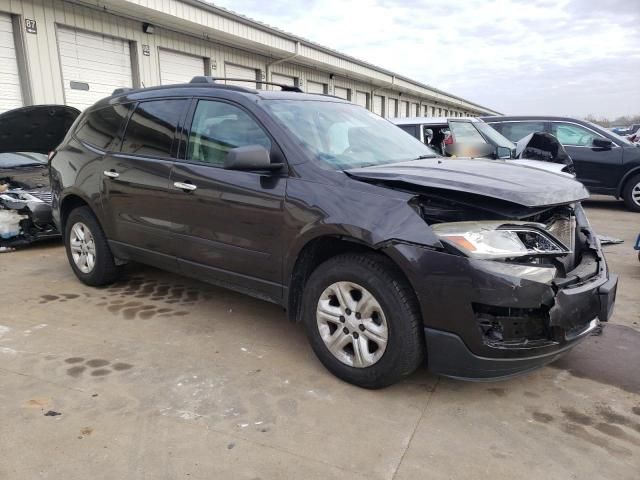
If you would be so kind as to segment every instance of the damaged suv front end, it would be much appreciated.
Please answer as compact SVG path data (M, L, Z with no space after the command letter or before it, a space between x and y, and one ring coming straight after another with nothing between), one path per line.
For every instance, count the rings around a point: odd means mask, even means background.
M616 293L617 277L609 272L597 237L590 226L580 202L589 195L580 183L554 174L529 172L532 182L527 185L527 168L518 166L496 169L489 161L436 159L352 170L347 173L355 179L415 194L409 203L429 227L440 243L419 245L408 242L396 242L386 250L411 278L421 303L429 367L433 372L457 378L487 380L507 377L526 372L553 361L584 338L611 315Z

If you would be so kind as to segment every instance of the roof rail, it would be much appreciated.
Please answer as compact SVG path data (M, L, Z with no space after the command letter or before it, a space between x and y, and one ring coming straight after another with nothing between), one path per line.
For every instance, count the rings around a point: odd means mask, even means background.
M120 87L122 88L117 88L113 90L112 95L119 95L133 90L133 88L125 87Z
M298 87L274 82L269 82L253 79L243 79L223 77L199 76L194 76L190 82L191 83L205 83L211 85L215 84L219 81L225 81L246 82L256 84L260 84L277 86L281 88L281 91L290 92L304 93L303 90Z

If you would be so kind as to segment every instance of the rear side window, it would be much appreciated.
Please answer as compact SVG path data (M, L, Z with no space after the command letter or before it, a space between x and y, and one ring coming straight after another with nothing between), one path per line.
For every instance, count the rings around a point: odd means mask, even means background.
M420 138L419 131L419 126L417 125L398 125L401 129L418 139Z
M267 150L271 150L271 140L258 123L243 110L233 105L218 101L200 100L195 111L190 133L187 159L193 161L209 164L220 167L224 165L224 161L229 151L234 148L252 145L263 145Z
M513 142L516 142L528 135L532 133L540 132L544 132L545 129L544 122L507 122L509 123L495 124L489 124L499 131L504 136Z
M144 102L138 104L127 125L121 151L125 153L163 158L172 158L172 147L177 127L188 104L188 99L170 99Z
M454 138L456 142L465 143L486 143L485 140L472 123L468 122L449 122L450 128L452 132Z
M108 150L114 141L118 136L124 121L127 117L133 104L120 105L114 105L98 110L89 113L75 132L75 136L80 140L102 150Z

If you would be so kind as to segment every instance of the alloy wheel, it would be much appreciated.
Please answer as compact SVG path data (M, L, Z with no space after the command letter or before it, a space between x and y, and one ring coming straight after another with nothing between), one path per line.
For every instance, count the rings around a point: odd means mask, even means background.
M636 205L640 206L640 182L638 182L633 188L631 192L631 197L633 201Z
M70 249L73 260L77 268L83 273L87 274L91 272L95 266L96 258L96 250L94 237L88 227L83 222L76 222L70 230Z

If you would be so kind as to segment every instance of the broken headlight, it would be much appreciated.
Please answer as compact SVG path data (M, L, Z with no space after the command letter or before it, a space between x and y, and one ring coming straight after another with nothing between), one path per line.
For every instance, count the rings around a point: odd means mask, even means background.
M438 236L468 256L476 259L495 260L502 260L526 257L555 256L561 256L570 253L569 249L562 243L545 230L545 225L531 222L473 221L435 224L430 227Z

